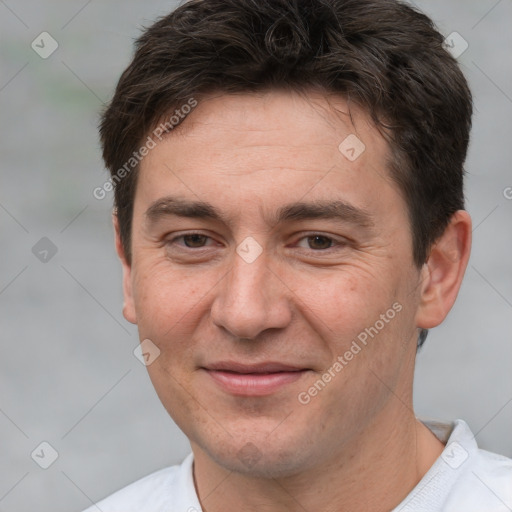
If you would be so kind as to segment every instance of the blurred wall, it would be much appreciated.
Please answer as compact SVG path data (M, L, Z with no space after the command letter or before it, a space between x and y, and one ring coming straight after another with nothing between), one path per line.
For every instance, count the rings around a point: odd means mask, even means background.
M108 178L100 158L97 133L98 111L111 96L118 77L131 58L133 40L142 26L173 9L174 2L129 0L122 2L38 0L1 0L0 5L1 46L0 99L1 139L0 226L2 250L0 261L0 307L2 354L0 361L0 432L1 436L0 511L60 512L82 510L98 499L156 469L179 462L190 451L187 440L164 411L147 377L146 368L132 355L138 341L136 330L122 318L121 271L114 252L111 222L111 196L97 201L91 192ZM415 387L416 415L447 420L461 417L469 423L481 447L512 456L512 355L511 332L512 294L512 175L511 171L512 93L510 55L512 48L512 3L507 0L448 0L415 2L433 18L444 35L459 32L458 49L469 46L458 58L475 94L474 132L467 167L467 207L474 220L474 246L469 268L458 301L444 324L431 332L418 359Z

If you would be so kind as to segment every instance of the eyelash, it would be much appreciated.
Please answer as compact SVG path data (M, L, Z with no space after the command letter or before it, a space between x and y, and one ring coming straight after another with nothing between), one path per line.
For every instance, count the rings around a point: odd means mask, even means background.
M330 241L331 246L325 249L314 249L308 248L307 250L317 253L322 252L327 252L333 250L341 249L348 245L348 242L339 240L327 235L320 233L313 232L304 235L298 239L296 243L300 242L300 241L318 237ZM166 245L175 245L178 240L183 239L188 236L198 235L203 236L210 240L214 240L210 237L200 232L188 232L171 239L166 242ZM186 251L198 251L206 249L209 246L194 248L181 245L180 248Z

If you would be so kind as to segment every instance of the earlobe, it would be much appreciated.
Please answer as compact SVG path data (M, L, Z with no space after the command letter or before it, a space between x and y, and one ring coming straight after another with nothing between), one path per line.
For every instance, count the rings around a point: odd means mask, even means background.
M429 257L422 269L420 277L420 296L416 319L417 327L427 329L437 326L443 321L452 307L458 294L469 258L471 246L471 220L469 214L462 209L453 214L449 224L442 235L432 246Z
M122 242L120 233L119 220L115 211L112 216L115 235L115 243L116 251L122 264L123 278L123 295L124 299L123 308L123 315L128 322L135 324L137 323L133 296L132 283L132 270L131 265L127 260Z

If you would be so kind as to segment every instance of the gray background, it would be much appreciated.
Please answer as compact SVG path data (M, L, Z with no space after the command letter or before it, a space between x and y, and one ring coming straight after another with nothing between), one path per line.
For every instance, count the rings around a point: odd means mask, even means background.
M142 26L173 9L173 1L114 1L0 0L1 48L0 101L2 129L0 140L1 155L0 222L2 249L0 261L0 307L2 354L0 361L0 511L78 511L120 487L158 468L179 462L190 450L186 439L164 411L148 379L145 367L132 355L138 340L136 330L122 318L121 274L114 250L110 220L111 194L103 202L93 198L92 190L108 178L100 159L96 127L101 103L108 101L121 71L129 63L133 41ZM512 50L512 0L444 1L417 2L436 22L444 35L457 30L470 45L459 58L475 97L474 131L467 167L467 207L474 220L474 245L471 260L458 301L444 324L431 332L418 361L415 389L415 405L418 416L449 420L462 417L469 423L481 447L512 456L512 358L511 329L512 295L511 235L512 183L511 171L512 93L510 57ZM31 43L42 31L48 31L60 45L53 55L42 60L31 47ZM60 456L47 470L39 468L30 454L44 440L55 448ZM42 237L48 237L59 251L45 263L36 258L31 249Z

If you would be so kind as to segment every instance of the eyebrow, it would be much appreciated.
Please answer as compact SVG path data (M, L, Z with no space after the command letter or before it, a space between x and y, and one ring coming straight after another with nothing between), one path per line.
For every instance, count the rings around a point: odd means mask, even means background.
M277 224L292 221L298 221L316 219L330 219L339 220L365 228L374 226L373 216L367 211L340 200L329 201L321 200L317 200L310 202L297 202L286 205L278 209L276 214L269 220L269 224ZM145 215L149 224L154 224L166 217L174 216L218 221L229 225L229 219L210 203L201 201L190 201L170 196L166 196L152 203L146 211Z

